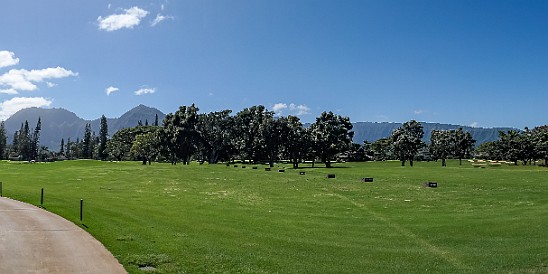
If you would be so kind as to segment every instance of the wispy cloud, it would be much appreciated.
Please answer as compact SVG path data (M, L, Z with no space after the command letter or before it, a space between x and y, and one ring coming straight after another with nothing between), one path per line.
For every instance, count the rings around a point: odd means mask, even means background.
M50 68L35 70L13 69L4 74L0 75L0 87L3 86L8 87L12 95L14 91L33 91L38 88L36 83L41 83L48 79L55 79L69 77L74 76L78 76L78 73L61 67L54 68Z
M142 95L148 94L152 94L156 92L156 89L154 88L142 88L140 89L136 91L135 90L135 95L139 96Z
M53 88L53 87L57 86L57 84L50 82L46 82L46 84L49 88Z
M287 104L283 103L276 103L272 108L272 109L276 114L281 115L282 111L288 108Z
M105 91L108 97L111 93L113 93L119 91L119 88L113 87L114 86L110 86L106 89L105 90Z
M298 116L303 115L310 114L310 108L307 106L302 104L298 105L292 103L288 105L284 103L276 103L272 108L273 111L278 115L280 115L287 110L291 115L296 115Z
M15 54L13 52L9 51L0 51L0 68L16 65L19 63L19 58L14 58Z
M110 15L104 18L100 16L97 19L99 26L99 30L112 31L118 30L124 28L128 28L130 29L140 24L141 20L149 14L149 12L136 6L131 8L124 10L124 13Z
M0 93L5 94L9 94L13 95L18 94L17 90L13 89L14 88L11 88L7 89L0 89Z
M175 18L172 16L166 15L166 16L159 14L157 14L157 15L153 21L151 23L152 28L161 22L168 19L172 20Z
M416 110L415 109L414 114L419 115L425 113L425 111L423 110Z
M0 120L5 120L18 111L22 109L33 107L48 107L52 104L52 100L41 97L15 97L11 99L4 101L0 104Z
M479 123L478 125L478 122L474 122L470 124L470 127L478 127Z

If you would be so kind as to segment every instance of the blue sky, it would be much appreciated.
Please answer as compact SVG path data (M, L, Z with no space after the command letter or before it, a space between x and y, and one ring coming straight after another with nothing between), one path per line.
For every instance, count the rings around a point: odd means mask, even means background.
M299 115L304 122L311 122L324 110L351 117L351 121L377 121L404 122L410 120L490 127L507 126L522 128L548 124L548 1L438 1L394 1L248 0L73 1L3 0L0 4L0 119L5 119L22 107L65 108L86 119L95 119L103 115L117 117L139 104L155 107L166 113L176 111L179 106L195 103L203 112L231 109L236 112L246 107L261 104L281 115Z

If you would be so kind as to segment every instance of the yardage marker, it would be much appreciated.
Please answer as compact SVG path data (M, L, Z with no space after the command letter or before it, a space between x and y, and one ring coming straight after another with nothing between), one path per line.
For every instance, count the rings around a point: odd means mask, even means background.
M419 244L425 247L429 251L434 254L440 257L453 265L463 270L472 270L472 268L466 265L459 260L456 255L448 251L434 245L410 231L397 224L394 223L382 216L365 205L357 202L341 194L333 193L336 197L349 202L355 206L365 211L371 215L375 218L387 224L391 228L403 235L414 240Z

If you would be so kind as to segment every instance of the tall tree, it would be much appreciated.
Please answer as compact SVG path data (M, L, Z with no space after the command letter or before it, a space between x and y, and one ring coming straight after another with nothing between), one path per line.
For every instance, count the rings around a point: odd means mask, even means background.
M464 132L462 128L458 128L455 132L453 136L454 136L454 154L459 160L459 164L462 165L462 159L464 158L472 152L476 141L473 138L470 132Z
M30 159L36 160L38 157L40 147L39 144L40 140L41 122L41 118L39 117L37 121L37 124L34 130L32 138L30 141Z
M457 133L453 130L433 130L431 134L430 143L429 149L431 154L436 160L440 159L443 167L447 166L446 160L449 156L453 154L455 145L453 136Z
M271 119L275 113L267 110L262 104L257 106L253 106L249 108L245 108L236 114L235 119L236 123L235 128L237 132L237 139L235 140L236 146L240 153L243 160L257 161L263 158L264 148L264 141L260 139L263 135L260 131L265 128L260 126L267 120Z
M0 159L5 159L5 154L7 146L7 135L4 122L3 120L0 124Z
M517 166L520 154L520 135L519 131L515 130L510 130L506 132L503 131L499 131L499 139L497 142L497 144L504 153L504 159L512 161Z
M100 160L104 160L106 159L108 154L107 154L106 150L108 138L108 129L107 118L103 114L100 120L99 145L98 150L98 156Z
M162 139L165 143L165 153L174 165L179 158L185 165L189 164L191 157L196 149L196 144L198 140L198 133L196 129L198 121L197 114L199 109L193 104L190 106L180 106L178 111L173 114L168 114L165 119L162 134Z
M65 153L65 145L64 138L62 138L61 141L60 145L60 149L59 153L60 155L64 155Z
M26 161L31 160L32 152L32 145L29 126L27 120L25 120L25 122L21 124L21 128L19 131L18 136L17 147L18 145L17 151L19 155L21 159Z
M154 124L153 125L155 126L159 126L158 121L158 115L156 112L155 117Z
M392 148L395 154L401 162L401 166L405 166L405 161L409 160L411 166L413 166L414 158L420 148L421 148L425 145L421 140L424 134L423 128L421 124L414 120L412 120L405 123L399 128L393 131L391 138Z
M331 112L323 112L320 116L316 118L316 122L311 125L312 138L316 152L320 159L325 164L327 169L331 167L331 162L336 154L348 150L352 142L353 133L352 130L353 126L348 117L343 117L339 115L335 115Z
M536 157L534 139L532 131L527 127L525 127L524 131L521 132L520 135L519 141L520 145L519 157L523 164L524 165L525 165L529 162L534 161Z
M544 161L544 165L548 167L548 125L544 125L544 126L535 127L532 131L533 139L535 154L538 159L543 159Z
M310 143L310 139L308 133L304 128L298 117L289 115L287 118L287 137L285 141L284 148L285 155L287 155L291 161L294 169L298 168L300 161L304 159Z
M199 134L199 138L202 146L203 154L207 159L209 164L217 163L221 156L229 156L234 150L232 139L235 138L234 131L235 122L234 117L230 116L231 110L225 110L217 112L211 112L207 114L202 114L198 115L198 119L197 130Z
M287 139L289 134L289 129L288 122L287 118L283 117L276 119L272 117L268 117L261 122L259 129L259 135L260 133L259 141L263 150L263 154L267 159L270 167L274 167L274 162L279 159L278 158L282 150L283 144L287 143Z
M86 123L84 134L84 137L82 142L83 147L82 148L82 157L86 159L91 159L92 157L92 150L93 146L92 141L92 134L91 125L88 123Z

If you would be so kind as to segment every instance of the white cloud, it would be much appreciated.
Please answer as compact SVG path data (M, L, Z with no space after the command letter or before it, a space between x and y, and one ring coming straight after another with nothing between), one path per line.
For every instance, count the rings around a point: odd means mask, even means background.
M111 7L111 3L109 3L107 7L107 9L110 9Z
M167 19L169 19L173 20L175 18L172 16L166 16L159 14L157 14L156 18L151 22L151 26L153 27L160 23L161 22Z
M278 115L282 115L282 112L286 110L290 110L288 111L293 115L301 115L310 114L310 108L305 105L297 105L293 103L292 103L288 105L284 103L276 103L272 108L273 111Z
M19 58L14 58L15 54L13 52L7 51L0 51L0 68L11 66L15 65L19 63Z
M292 103L291 105L290 103L289 109L293 111L296 111L296 115L301 115L310 114L310 108L305 105L296 105Z
M426 111L423 110L415 110L414 113L415 114L417 115L422 114Z
M272 108L272 109L276 114L281 115L282 111L288 107L287 104L283 103L276 103Z
M18 69L13 69L2 75L0 75L0 86L6 86L16 91L33 91L37 89L36 83L40 83L47 79L55 79L68 77L73 76L78 76L78 73L59 67L54 68L49 68L37 70L31 70L29 71L24 69L16 70Z
M106 91L107 96L111 94L112 93L119 91L119 88L113 87L114 86L109 86L106 90L105 88L105 93Z
M11 88L7 89L0 89L0 93L5 94L18 94L17 90L13 89L14 88Z
M50 88L57 86L57 84L50 82L46 82L46 85Z
M135 90L135 95L139 95L138 96L146 94L152 94L156 92L156 89L154 88L142 88L140 89L136 91Z
M4 101L0 104L0 120L5 120L18 111L22 109L33 107L49 107L53 101L42 97L15 97L11 99Z
M136 6L129 9L125 9L123 14L116 14L110 15L105 18L98 16L97 20L99 24L99 30L112 31L118 30L124 28L132 28L140 24L141 20L148 15L149 12Z
M470 124L470 127L478 127L478 122L474 122Z
M165 5L163 4L161 4L161 10L163 11L165 9Z

